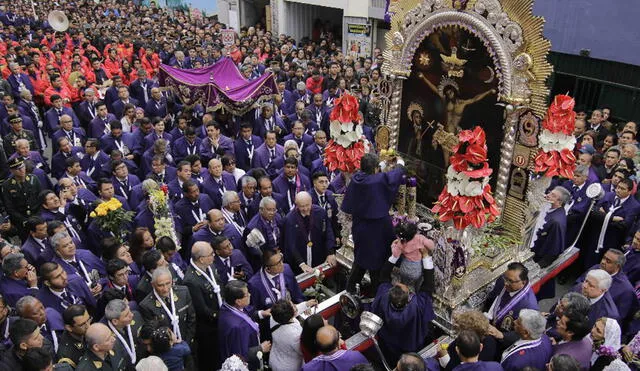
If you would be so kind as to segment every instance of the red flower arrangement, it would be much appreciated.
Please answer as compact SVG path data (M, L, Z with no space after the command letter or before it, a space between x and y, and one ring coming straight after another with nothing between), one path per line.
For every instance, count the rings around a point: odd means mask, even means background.
M548 109L547 114L542 124L543 129L539 137L539 150L535 160L535 171L543 174L547 177L559 176L572 179L576 164L576 158L573 152L576 142L573 132L575 125L575 118L576 114L573 110L575 103L574 99L566 95L557 95Z
M362 124L363 119L359 111L359 104L356 98L349 94L345 94L334 101L334 107L330 115L330 135L332 139L329 141L324 150L324 163L329 171L333 171L338 170L349 173L359 169L362 156L369 151L369 143L363 135Z
M460 143L454 147L454 153L450 159L451 164L447 172L447 182L432 210L438 215L441 222L453 221L454 227L460 231L471 225L476 228L480 228L488 222L493 222L500 213L491 192L491 187L488 183L492 170L488 167L486 139L485 132L478 126L471 130L462 131L459 135Z

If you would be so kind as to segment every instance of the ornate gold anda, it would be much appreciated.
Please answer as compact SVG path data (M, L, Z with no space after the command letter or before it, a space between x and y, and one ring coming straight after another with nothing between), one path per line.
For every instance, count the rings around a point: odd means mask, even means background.
M502 78L511 80L505 81L500 93L503 102L511 104L526 104L540 116L544 115L549 91L544 83L552 71L552 66L547 62L546 57L550 49L550 42L544 38L542 33L544 21L542 17L534 16L532 12L533 0L395 0L391 2L389 11L394 14L391 20L391 29L386 35L387 48L384 53L385 62L382 68L384 74L400 77L409 77L413 55L420 42L437 28L451 25L455 25L475 31L487 37L486 42L493 47L500 46L497 50L498 65L509 70ZM521 86L511 86L518 79ZM493 33L492 38L488 36L487 30Z

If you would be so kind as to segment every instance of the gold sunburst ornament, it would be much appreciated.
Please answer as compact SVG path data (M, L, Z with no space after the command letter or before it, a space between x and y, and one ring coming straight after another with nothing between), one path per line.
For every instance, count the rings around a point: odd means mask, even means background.
M431 62L430 58L428 54L423 52L423 53L420 54L419 58L419 62L422 67L429 67L431 63Z

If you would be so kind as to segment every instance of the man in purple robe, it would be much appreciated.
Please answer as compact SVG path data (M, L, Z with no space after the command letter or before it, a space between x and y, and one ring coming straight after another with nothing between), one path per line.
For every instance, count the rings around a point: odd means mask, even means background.
M70 277L80 277L90 287L93 294L97 295L102 289L99 283L99 277L106 275L106 270L103 261L98 258L88 250L78 249L68 233L64 232L59 232L51 237L51 244L56 254L52 261L61 265Z
M586 370L590 368L591 364L591 357L593 353L592 341L589 335L591 330L588 317L583 313L570 309L565 311L557 322L556 331L560 336L562 340L553 345L553 355L562 354L566 354L571 356L579 362L581 369Z
M277 301L281 299L289 299L296 304L303 303L305 299L293 273L288 264L284 263L283 254L271 250L266 250L262 256L262 267L249 279L248 284L251 295L251 304L254 309L260 310L270 308Z
M281 145L277 144L276 133L272 131L266 132L266 134L264 143L256 149L251 162L251 168L263 168L271 178L276 178L275 177L282 166L278 160L283 158L284 154L284 149Z
M298 159L291 157L285 159L284 171L277 177L273 181L273 188L274 192L279 193L285 196L287 201L287 208L285 212L289 212L294 208L296 195L300 192L305 191L311 191L311 186L309 178L298 171Z
M619 321L621 318L616 305L613 300L609 292L612 282L611 276L605 271L601 269L595 269L588 272L582 286L582 293L591 303L588 316L592 327L598 319L602 317L608 317Z
M33 216L26 220L25 228L27 229L29 235L21 247L21 252L28 263L34 266L39 266L43 263L52 260L54 253L48 241L47 228L47 222L38 216Z
M325 132L321 130L317 130L314 135L314 142L302 150L303 155L302 156L304 166L311 170L313 161L324 156L324 149L326 145L327 141L327 136Z
M297 194L295 198L295 207L285 218L283 227L284 237L284 254L287 262L294 267L294 271L298 273L305 272L313 272L314 268L326 262L333 266L337 264L335 256L335 239L331 222L325 210L319 206L312 204L312 199L309 193L304 191Z
M306 149L314 144L314 138L310 135L304 133L304 124L300 121L295 121L292 125L292 133L285 136L283 139L284 143L288 140L293 140L297 143L298 147L300 153L304 153Z
M219 159L211 159L208 164L208 173L204 180L202 187L203 192L207 194L214 203L214 207L220 209L222 206L222 196L225 191L237 189L235 179L233 175L223 171L223 165Z
M136 142L132 133L123 132L122 124L118 121L114 121L110 123L110 130L108 134L105 134L100 137L100 145L104 152L109 153L116 149L120 151L125 159L132 161L138 156L142 154L142 149L141 144Z
M61 137L58 142L59 147L59 151L55 153L52 157L51 164L51 176L54 178L59 179L64 172L66 167L65 160L70 157L75 156L79 158L83 156L82 147L73 147L67 137Z
M608 194L595 205L595 209L590 216L589 221L585 227L585 232L582 237L581 256L584 256L583 261L583 266L586 270L600 261L605 251L611 248L619 248L623 243L630 227L632 226L636 218L640 212L640 204L636 200L631 193L633 188L633 181L629 179L623 179L617 185L615 191Z
M174 158L177 162L181 161L190 155L199 154L200 148L203 140L196 136L195 130L191 127L187 127L185 130L185 134L183 137L179 138L173 142L171 146L172 150L172 154Z
M219 159L223 156L228 154L231 155L234 153L234 144L231 138L221 134L221 127L219 123L211 121L206 125L207 137L200 142L199 153L202 158L204 163L207 163L210 159L217 158Z
M282 245L281 228L282 221L280 216L277 212L276 200L268 196L261 199L260 204L259 211L247 225L244 231L243 238L246 248L246 256L254 269L258 269L263 251L280 249Z
M103 166L109 162L110 160L109 156L100 149L100 145L98 140L94 138L89 138L85 143L84 147L85 149L85 154L81 160L80 163L82 170L89 176L96 181L106 175L102 171Z
M328 325L319 329L316 335L316 342L320 355L314 358L303 366L302 371L346 370L350 369L354 366L360 364L369 364L368 360L359 352L350 350L344 350L340 349L340 336L338 332L333 326Z
M280 216L286 215L285 211L288 207L287 201L285 196L280 194L273 191L272 183L271 179L267 176L263 176L257 180L258 192L255 197L253 197L248 207L248 216L251 220L259 212L259 205L261 201L264 197L269 197L273 198L276 202L277 212Z
M256 149L262 145L263 141L259 136L253 134L253 127L250 123L246 122L241 125L240 132L240 136L234 141L234 149L236 162L236 166L241 169L248 171L252 166L252 160Z
M217 272L221 282L224 285L233 280L241 280L246 281L253 276L253 269L242 252L234 247L228 237L223 235L214 237L211 240L211 244L215 252L214 264L213 265Z
M518 371L528 366L543 370L550 359L552 355L552 346L550 340L544 333L546 321L540 312L530 309L521 309L517 318L514 322L514 329L519 338L517 341L503 352L500 363L505 371Z
M52 143L54 144L53 151L57 151L57 143L59 138L63 137L67 137L74 146L82 147L87 139L84 129L80 128L73 127L73 121L70 116L65 114L61 116L59 121L60 125L58 130L52 134Z
M171 181L167 182L168 189L168 193L169 197L174 203L183 198L185 193L182 190L184 183L191 180L191 166L190 162L186 161L180 161L176 167L176 178Z
M387 172L379 172L379 158L374 154L366 154L361 158L360 170L354 174L348 187L341 207L344 212L351 215L353 219L352 232L354 247L354 262L348 281L346 289L350 292L355 292L356 284L359 284L368 269L372 283L371 295L376 292L379 274L386 257L390 255L390 248L394 235L389 210L395 199L397 191L404 177L405 169L401 167Z
M485 314L490 320L492 325L499 330L505 332L514 330L514 321L518 318L518 314L523 309L531 309L538 310L538 303L535 296L528 279L528 269L521 263L515 262L509 264L503 276L498 279L494 288L487 298L484 306L489 308Z
M396 363L402 353L414 351L424 348L428 336L430 323L435 317L432 306L431 295L434 288L434 273L433 260L426 249L422 249L422 272L423 280L419 291L411 296L409 288L416 284L401 276L397 282L391 283L391 272L400 257L391 255L381 271L380 284L374 301L372 305L371 311L379 316L383 321L383 325L378 334L383 351L388 361L392 364Z
M565 210L567 210L567 228L565 238L566 246L571 246L577 236L586 215L591 199L586 196L586 190L591 183L587 182L588 171L588 167L579 164L574 172L574 176L572 180L565 181L562 186L571 192L571 198L565 206Z
M455 341L455 351L459 356L461 363L452 369L455 371L502 371L503 369L499 363L495 362L480 361L479 358L482 348L482 343L480 338L475 331L463 330L458 335Z
M531 244L534 253L533 260L539 264L543 268L548 266L561 254L565 247L565 236L567 220L564 206L570 199L571 195L568 190L563 187L557 186L544 197L550 204L550 209L538 217L543 219L541 225L535 232L534 238Z
M271 349L271 343L268 341L260 342L259 326L255 321L258 317L268 315L267 311L260 311L256 314L250 304L251 295L245 282L237 280L229 282L224 288L223 292L224 302L220 308L218 322L219 326L218 331L218 340L220 355L219 359L223 360L235 354L245 359L249 360L251 370L255 370L259 368L259 362L262 360L255 359L255 355L258 351L267 352Z
M206 225L198 230L193 234L192 243L200 241L210 242L214 237L225 236L230 241L234 249L243 250L243 246L242 236L232 225L225 223L225 218L220 210L213 208L206 213Z
M187 180L182 187L184 193L184 197L175 203L175 215L176 229L182 233L183 241L188 243L194 233L207 226L206 213L210 210L214 208L213 202L208 195L200 193L198 185L191 180Z
M106 134L110 134L110 123L114 121L118 121L115 115L109 113L105 102L100 101L95 104L96 110L96 116L91 121L88 128L88 137L99 138Z
M84 281L79 277L73 277L68 279L66 271L57 263L47 262L40 267L40 273L42 277L43 287L38 293L37 298L42 302L45 307L54 309L62 315L65 309L71 305L76 304L85 305L91 313L95 310L97 303L95 298Z
M624 265L623 270L626 275L631 283L634 284L640 281L640 230L634 232L632 243L627 247L625 254L626 260Z
M277 134L278 137L281 138L285 135L287 131L286 126L280 117L274 116L274 111L273 104L269 103L264 103L261 108L261 113L255 121L253 129L253 133L259 137L264 138L268 132L272 131Z
M121 160L116 160L112 162L112 172L111 170L112 178L112 182L114 189L115 194L123 197L128 200L132 192L132 188L139 184L140 184L140 179L135 175L130 174L127 165Z
M14 307L21 297L31 295L35 296L38 292L38 278L36 274L36 269L28 263L23 254L19 253L9 253L2 261L3 276L0 280L0 290L7 305Z
M604 255L599 265L594 266L589 270L600 269L605 271L611 276L612 282L608 292L616 305L621 320L625 321L630 319L636 312L639 306L638 298L636 296L633 284L631 283L622 269L625 264L625 256L620 250L614 249L610 249ZM580 292L582 284L585 280L586 273L575 281L578 283L574 286L573 291Z

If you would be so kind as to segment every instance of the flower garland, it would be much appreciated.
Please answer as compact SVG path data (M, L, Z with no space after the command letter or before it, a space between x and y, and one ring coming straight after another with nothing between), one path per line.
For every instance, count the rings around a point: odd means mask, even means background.
M464 130L459 133L459 143L453 149L454 153L450 159L450 165L447 172L447 182L432 210L438 215L441 222L453 221L454 227L459 230L463 230L470 225L476 228L480 228L488 222L493 222L500 213L491 194L491 187L488 183L493 170L488 167L486 139L484 130L477 125L473 130Z
M347 93L334 101L334 107L330 115L330 133L331 139L326 146L324 152L324 164L330 172L337 170L350 173L360 168L360 160L364 154L368 152L370 147L368 140L363 135L362 124L363 120L362 116L359 112L359 104L356 98Z
M576 158L573 152L576 145L576 140L573 134L575 126L575 118L576 114L573 110L575 103L574 99L566 95L557 95L552 103L548 108L547 115L542 123L543 129L539 136L539 150L535 160L535 171L542 174L547 177L561 176L565 178L572 179L576 164Z
M116 237L118 240L122 241L122 234L126 231L124 227L126 223L132 222L134 216L134 212L124 210L120 201L113 196L109 201L99 203L94 210L90 212L89 216L94 219L100 228Z
M149 199L150 206L154 216L154 227L156 240L162 237L169 237L175 242L178 251L181 248L180 243L175 232L175 227L173 218L172 218L168 203L168 188L166 184L163 184L160 189L150 192Z

